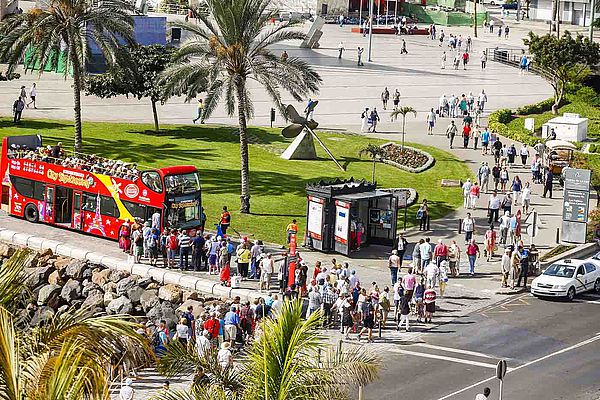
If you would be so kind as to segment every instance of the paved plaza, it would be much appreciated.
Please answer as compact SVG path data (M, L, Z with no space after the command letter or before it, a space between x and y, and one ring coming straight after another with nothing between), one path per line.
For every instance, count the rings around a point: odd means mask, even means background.
M600 301L597 295L584 296L573 303L547 302L532 298L528 293L500 290L500 259L498 255L490 262L478 261L475 278L465 274L450 280L445 298L438 298L438 308L432 324L415 324L411 333L396 332L391 322L371 346L383 357L385 368L379 381L366 389L364 400L387 399L473 399L486 385L493 388L491 399L499 398L493 370L498 359L507 359L511 370L507 379L506 399L570 399L589 400L598 398L600 329L595 317ZM366 107L378 107L382 121L376 133L362 133L371 137L400 141L399 124L390 122L388 112L381 109L380 95L384 87L401 92L401 105L413 106L418 112L417 118L407 117L406 141L445 149L465 161L475 176L482 161L493 165L493 157L473 148L463 149L457 136L454 150L450 150L445 134L448 118L439 118L431 136L426 134L425 115L429 109L437 106L440 95L479 93L483 88L489 97L482 123L491 111L501 108L514 108L546 99L552 95L551 87L539 76L519 73L515 68L489 61L486 70L481 70L478 56L483 49L498 47L522 48L522 38L530 27L540 34L547 28L542 24L515 24L511 21L511 36L504 40L481 29L479 37L473 40L472 60L466 71L452 69L450 51L446 70L439 69L443 48L425 36L374 36L372 60L361 67L356 66L356 47L367 46L367 38L350 33L350 26L325 25L320 49L314 50L299 49L296 44L279 48L314 65L323 78L323 86L317 98L320 102L314 116L323 129L360 134L360 113ZM24 118L72 119L72 94L69 81L51 73L42 76L28 74L19 80L0 85L0 115L7 115L20 86L37 82L39 110L25 110ZM332 257L351 264L366 288L375 280L381 287L391 286L387 261L391 249L372 245L362 252L346 257L299 250L311 268L318 259L327 264ZM93 97L83 97L83 119L93 121L152 122L150 104L122 97L104 100ZM475 238L481 244L486 225L488 193L484 193L476 210L459 209L432 223L428 233L412 229L405 233L411 246L421 238L456 240L464 252L464 238L458 231L459 220L472 211L478 227ZM539 212L540 232L534 241L543 252L552 247L561 221L562 192L556 187L553 199L541 198L541 186L533 184L531 207ZM53 239L70 246L81 246L81 236L62 229L31 224L0 213L0 228ZM161 122L167 124L190 124L196 112L195 104L186 104L179 97L158 108ZM144 371L134 384L136 400L147 399L156 394L164 379L152 371ZM257 116L250 124L267 126L271 102L263 91L253 88L252 93ZM86 236L86 249L127 261L115 242ZM223 108L218 108L207 124L235 124L236 120L228 117ZM528 166L510 168L510 180L518 174L524 182L532 182ZM446 34L473 35L470 28L443 28ZM190 378L172 380L174 389L186 389ZM342 338L339 332L330 329L324 333L332 343ZM215 282L217 278L206 273L185 272ZM247 281L241 283L244 289L257 289L257 282ZM408 55L400 55L400 42L406 39ZM340 41L346 49L341 60L337 58ZM344 346L359 346L356 340L344 342ZM268 245L273 253L283 251L275 245ZM277 116L276 126L285 124L281 116ZM420 199L427 197L427 193L419 193ZM533 240L525 235L524 240L528 243ZM513 142L502 139L508 146Z

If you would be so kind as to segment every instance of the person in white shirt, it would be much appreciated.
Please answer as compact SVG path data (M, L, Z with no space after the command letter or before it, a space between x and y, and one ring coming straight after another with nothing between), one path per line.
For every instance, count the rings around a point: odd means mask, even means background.
M436 115L433 108L432 107L430 111L427 115L426 119L428 131L428 135L432 135L434 133L432 132L435 125L436 119Z
M33 103L34 109L37 109L36 104L36 98L37 92L36 83L33 83L31 88L30 91L30 97L31 101L30 102L26 104L27 108Z
M531 192L530 183L526 182L524 187L522 190L521 200L523 213L527 214L530 206L531 198Z
M266 290L270 290L271 283L271 279L274 271L274 262L271 254L268 254L262 259L261 264L260 288L261 292L265 287Z
M463 206L465 209L469 208L470 200L470 190L472 186L472 183L469 177L465 183L464 183L462 187L463 193Z
M208 330L203 330L202 334L197 336L196 339L196 349L199 357L202 358L205 356L210 349L211 346L210 341L208 338L209 334Z
M283 301L281 299L280 300L278 295L274 293L275 294L272 294L273 303L271 305L271 313L273 316L277 316L277 315L280 311L283 305Z
M445 115L445 111L448 104L448 101L444 93L439 99L439 113L440 117L443 117Z
M350 290L354 289L357 285L358 284L360 284L360 281L357 275L355 270L352 270L351 273L349 280L350 288L349 288Z
M424 273L426 277L426 287L429 288L435 288L439 275L439 269L435 263L434 262L430 262L425 268Z
M489 396L491 392L490 388L487 387L484 389L482 394L477 394L474 400L488 400Z
M120 390L119 393L119 399L117 400L133 400L135 394L134 390L131 386L133 382L131 378L127 378Z
M465 236L465 244L471 243L470 242L473 236L475 229L475 222L473 218L471 217L471 213L467 213L467 215L464 220L463 218L462 227L463 232L464 230Z
M522 165L525 166L526 166L528 157L529 157L529 150L526 144L523 144L519 151L519 153L521 157Z
M218 362L222 369L226 369L233 366L233 359L232 354L230 350L231 345L232 344L228 341L221 343L221 347L218 352L217 357Z
M448 261L444 260L440 264L439 268L438 281L440 292L440 297L444 296L446 286L449 279L448 278L448 265L449 265Z
M501 200L498 195L498 193L495 189L494 191L490 196L488 202L488 223L497 222L498 220L500 207L501 205Z
M510 222L510 214L507 210L502 217L500 219L500 244L506 244L507 240L507 238Z
M391 255L388 260L388 266L390 270L391 280L393 286L395 284L397 280L398 272L401 266L401 261L397 250L393 250Z

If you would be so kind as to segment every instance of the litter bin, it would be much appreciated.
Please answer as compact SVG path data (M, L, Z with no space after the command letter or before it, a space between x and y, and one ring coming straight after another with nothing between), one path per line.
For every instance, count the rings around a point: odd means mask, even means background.
M242 287L241 286L241 281L242 277L240 275L236 275L231 277L231 288L233 289Z

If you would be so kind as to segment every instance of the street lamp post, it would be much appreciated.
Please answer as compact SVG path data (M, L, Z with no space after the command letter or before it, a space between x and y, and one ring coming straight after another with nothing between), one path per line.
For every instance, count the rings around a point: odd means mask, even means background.
M369 32L368 51L368 61L371 62L372 60L371 56L372 54L372 44L373 24L373 0L370 0L369 7L369 20L368 24L369 28Z
M590 41L593 41L594 20L596 5L596 0L591 0L590 17L589 36ZM584 16L584 21L585 19L585 14Z

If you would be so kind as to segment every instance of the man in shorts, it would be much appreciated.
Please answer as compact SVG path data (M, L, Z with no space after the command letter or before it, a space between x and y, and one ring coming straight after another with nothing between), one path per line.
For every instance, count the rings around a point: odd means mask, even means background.
M358 335L359 342L362 336L366 331L368 335L368 341L369 343L373 341L372 336L374 325L375 311L370 296L367 296L364 302L361 307L361 312L363 319L363 327Z

